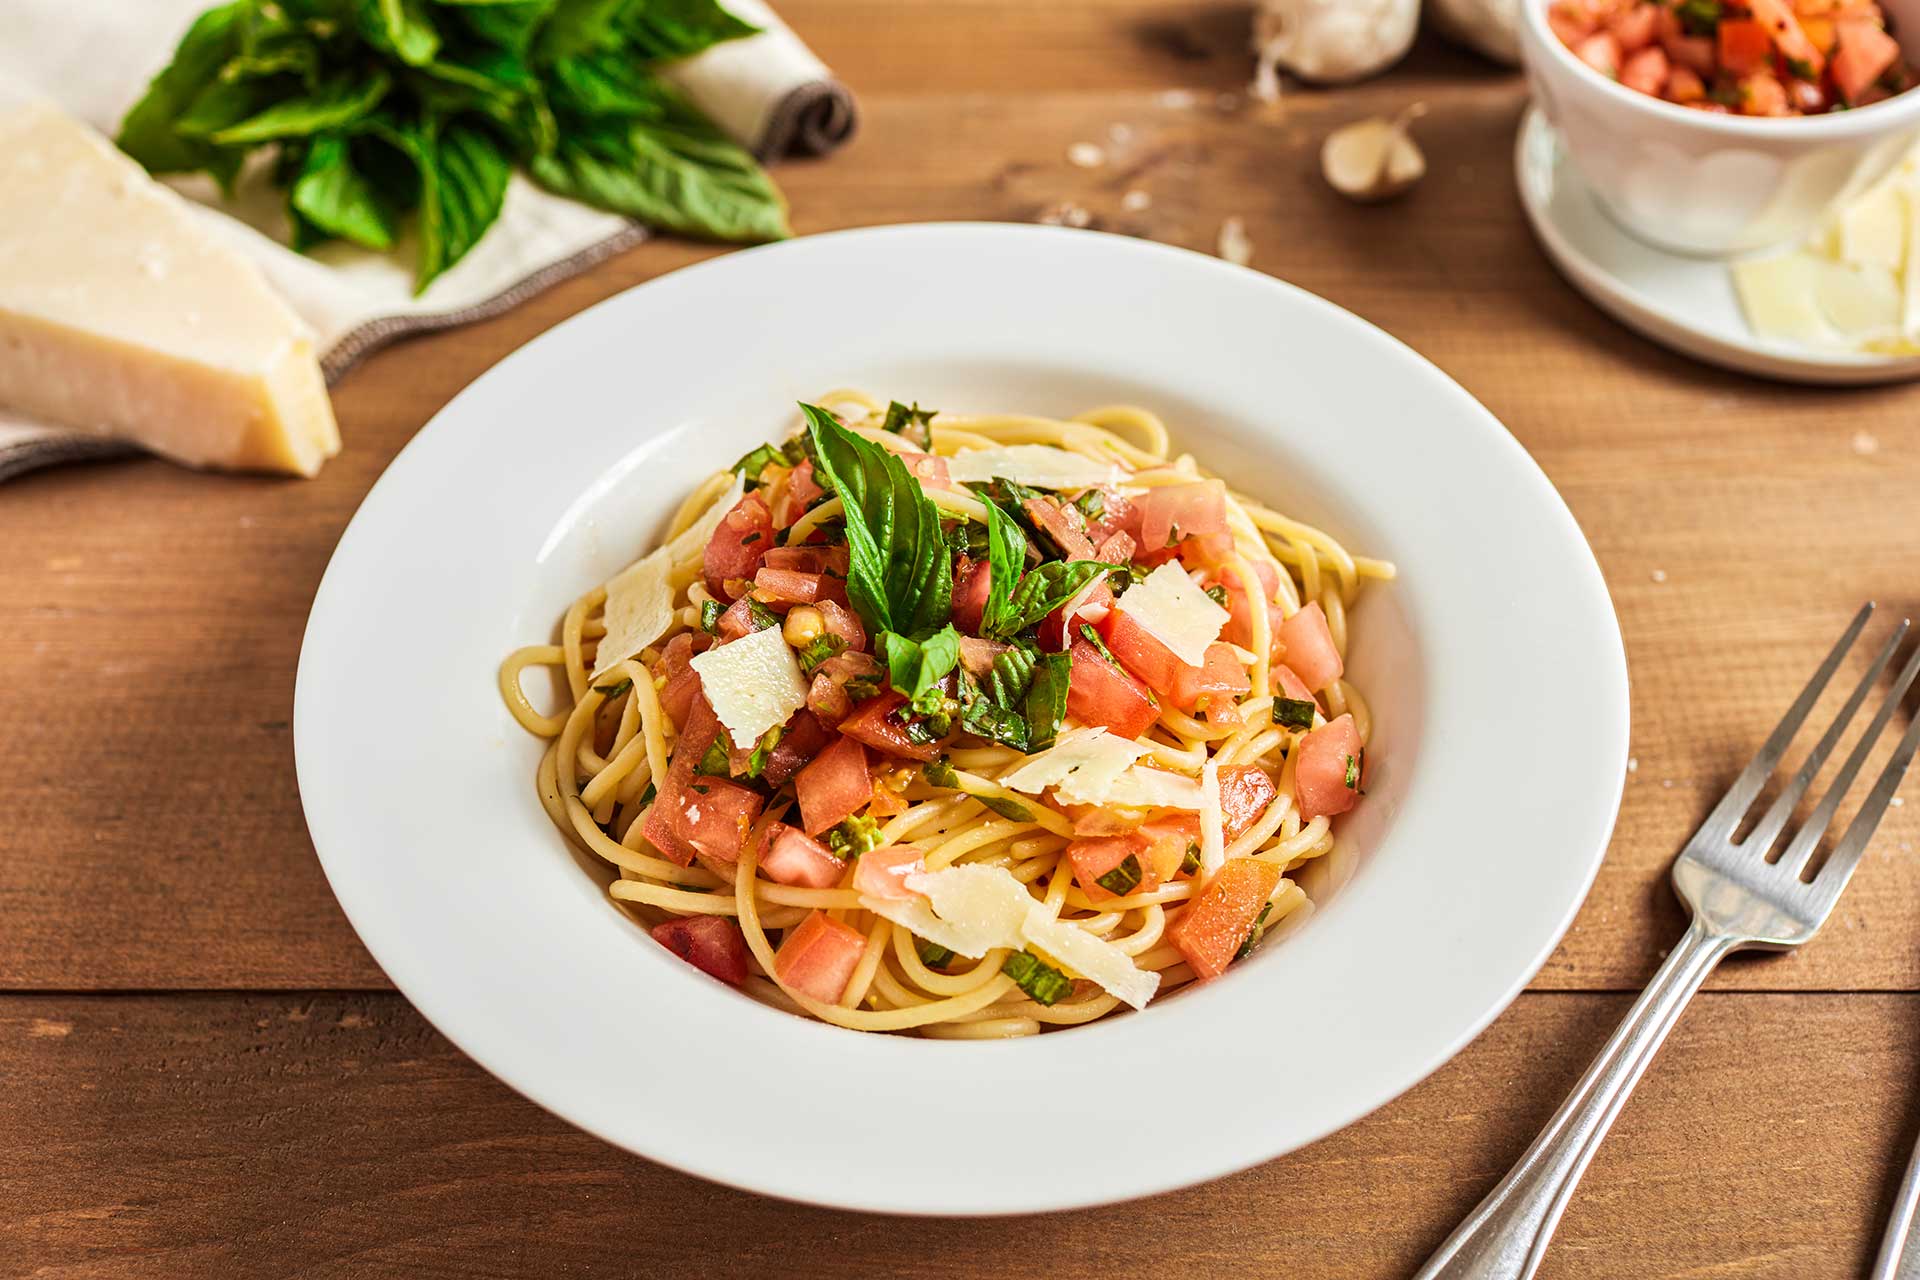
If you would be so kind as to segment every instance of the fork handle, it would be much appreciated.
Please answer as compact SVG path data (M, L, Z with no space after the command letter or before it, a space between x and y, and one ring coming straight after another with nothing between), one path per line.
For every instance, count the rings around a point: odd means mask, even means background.
M1740 939L1711 932L1696 918L1565 1102L1508 1175L1455 1230L1430 1259L1414 1280L1526 1280L1538 1269L1553 1231L1581 1176L1627 1098L1693 994L1720 960L1741 944Z
M1870 1280L1920 1280L1920 1233L1915 1232L1916 1209L1920 1207L1920 1146L1916 1148L1905 1172L1876 1261L1870 1275Z

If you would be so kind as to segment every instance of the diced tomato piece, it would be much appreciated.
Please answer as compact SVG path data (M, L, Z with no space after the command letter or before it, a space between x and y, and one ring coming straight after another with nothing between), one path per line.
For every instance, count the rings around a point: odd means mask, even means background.
M1127 740L1139 737L1158 718L1158 708L1152 695L1140 681L1102 656L1092 645L1082 639L1074 642L1069 652L1071 660L1067 704L1069 713L1085 724L1102 726Z
M1623 55L1619 41L1608 31L1600 31L1583 39L1573 50L1577 58L1605 76L1617 79Z
M1803 9L1798 18L1801 29L1811 43L1824 54L1830 57L1834 51L1837 40L1837 29L1835 19L1825 16L1808 16L1808 12Z
M1235 571L1229 567L1224 567L1215 575L1226 591L1229 617L1220 639L1243 648L1252 648L1251 605ZM1260 598L1268 612L1269 637L1277 639L1282 617L1279 607L1273 601L1278 589L1278 580L1275 570L1265 560L1252 560L1252 564L1260 583Z
M844 600L823 599L816 604L823 616L826 633L836 637L843 643L843 653L858 653L865 650L867 643L866 633L858 618L845 605Z
M1257 764L1246 764L1219 768L1219 785L1225 839L1229 841L1236 839L1250 829L1269 808L1277 795L1277 787L1271 776Z
M807 698L807 707L824 725L835 728L852 712L852 699L846 691L844 683L837 682L828 674L822 671L815 674L809 686Z
M1233 701L1251 691L1250 675L1229 645L1222 642L1215 642L1207 648L1204 665L1197 667L1181 663L1165 693L1173 705L1184 711L1193 712L1204 699L1211 708L1222 700Z
M765 849L760 858L759 867L769 878L786 885L821 889L838 887L846 869L846 864L835 856L822 844L800 830L785 823L776 822L767 829Z
M1791 114L1788 93L1781 81L1769 71L1759 71L1743 78L1739 85L1742 114L1753 116L1779 117Z
M1031 520L1050 536L1068 559L1092 559L1094 548L1085 531L1085 521L1078 511L1043 496L1026 499L1022 506Z
M770 751L762 772L762 780L772 787L783 785L806 764L816 757L827 742L828 733L818 718L804 708L789 720L780 739Z
M1150 870L1156 884L1170 882L1179 874L1190 852L1197 857L1201 838L1198 815L1179 813L1166 815L1142 824L1138 829L1139 834L1148 841L1148 848L1142 859L1143 874Z
M1311 688L1317 691L1328 687L1344 673L1344 663L1334 642L1323 610L1317 601L1309 603L1281 623L1277 636L1284 648L1285 663Z
M1113 608L1094 626L1115 657L1157 693L1169 695L1182 669L1193 670L1148 631L1123 608Z
M1124 530L1130 533L1138 528L1138 516L1131 499L1114 486L1102 485L1074 494L1073 503L1079 510L1079 503L1087 493L1098 492L1101 496L1097 515L1086 518L1086 532L1089 540L1097 546L1111 538L1114 534Z
M764 805L764 798L752 790L717 777L695 776L679 792L675 832L683 841L702 854L728 862L736 861L745 836Z
M766 604L778 610L798 604L813 604L821 597L824 575L767 567L763 565L757 572L754 579L754 596Z
M1243 858L1227 862L1169 930L1169 937L1201 980L1216 978L1225 971L1250 934L1262 908L1267 904L1282 878L1280 868L1270 863Z
M852 712L839 725L841 733L887 754L918 760L932 760L941 753L939 743L915 743L908 737L904 725L894 718L897 711L906 705L906 698L890 688L879 695L855 706Z
M826 493L814 478L814 466L809 458L801 462L793 471L781 496L780 509L772 514L778 528L786 529L796 522L805 510Z
M793 783L802 818L802 827L806 834L815 836L857 812L869 802L871 790L864 747L852 738L840 737L794 775Z
M737 597L726 589L726 583L752 580L766 552L773 546L774 529L767 505L757 491L743 496L716 528L706 548L703 565L707 587L718 598L732 600Z
M674 637L664 649L657 673L666 679L659 692L660 703L676 725L685 724L693 698L701 689L700 678L689 664L693 656L711 645L712 638L700 632L696 638L695 633L683 632Z
M1137 549L1136 539L1130 534L1124 531L1115 531L1096 546L1095 559L1111 564L1127 564L1131 562Z
M1140 884L1127 892L1144 892L1158 886L1157 874L1150 885L1147 880L1150 872L1145 858L1151 842L1138 833L1112 837L1075 841L1067 846L1066 852L1082 890L1095 902L1118 896L1098 883L1099 879L1118 868L1131 856L1140 870Z
M763 568L781 569L812 574L824 574L845 578L848 565L848 552L844 543L831 546L776 546L768 550L763 562Z
M1801 64L1793 73L1817 80L1825 66L1825 54L1803 31L1788 0L1748 0L1748 5L1755 20L1759 22L1782 57L1790 64Z
M1651 96L1660 96L1666 85L1671 70L1670 61L1664 50L1656 45L1651 45L1631 54L1622 66L1621 81L1626 87Z
M719 642L724 643L739 639L765 627L756 624L752 607L746 595L742 595L724 610L718 619L717 626Z
M1683 105L1699 102L1706 97L1706 85L1700 76L1689 67L1673 66L1670 70L1663 95L1669 100Z
M1229 532L1198 534L1180 539L1178 546L1179 559L1189 568L1197 572L1211 570L1235 554L1236 549L1233 537Z
M707 749L719 735L721 727L706 698L696 695L692 699L665 778L656 781L656 799L643 824L641 835L665 857L684 867L691 863L696 851L678 832L682 793Z
M1548 8L1548 24L1563 43L1572 48L1593 33L1597 26L1597 20L1586 5L1557 0Z
M1625 53L1631 54L1652 44L1655 39L1659 6L1651 3L1634 5L1617 11L1608 18L1606 24L1608 30L1616 39Z
M1872 18L1844 17L1836 21L1837 50L1833 57L1832 74L1838 93L1850 104L1860 104L1874 84L1899 59L1899 44Z
M861 894L879 899L908 900L917 895L905 886L905 879L924 870L922 851L917 845L890 845L864 853L856 861L853 888Z
M1726 18L1719 23L1717 31L1717 52L1721 69L1736 76L1742 76L1766 66L1771 52L1771 43L1765 27L1756 21Z
M785 985L820 1002L831 1004L839 1000L865 948L866 939L860 932L816 909L784 939L775 956L774 973Z
M1317 696L1295 672L1283 663L1273 665L1270 669L1274 685L1278 685L1278 695L1295 700L1304 700L1313 702L1316 709L1324 714L1324 707Z
M1093 579L1070 599L1043 619L1035 631L1040 647L1050 652L1062 652L1079 633L1079 626L1083 623L1100 621L1112 608L1115 598L1103 574Z
M1099 805L1061 803L1061 807L1070 821L1074 836L1095 838L1127 834L1136 828L1137 822L1124 812L1111 810Z
M951 488L948 460L944 457L929 453L905 453L899 455L909 472L927 488Z
M1151 552L1166 547L1173 539L1176 530L1181 538L1226 532L1224 483L1216 479L1154 488L1133 500L1139 515L1138 544L1143 550Z
M1300 743L1295 768L1294 785L1303 820L1346 812L1358 801L1363 763L1362 743L1350 714L1345 714L1303 736Z
M990 672L995 661L1013 647L1007 644L967 635L962 635L959 641L959 665L972 676L983 678Z
M959 631L969 634L978 634L991 589L990 568L986 561L973 561L962 555L955 570L952 600L952 622Z
M727 917L702 915L668 920L652 928L651 935L673 953L713 977L736 986L744 985L748 972L746 944L737 924Z

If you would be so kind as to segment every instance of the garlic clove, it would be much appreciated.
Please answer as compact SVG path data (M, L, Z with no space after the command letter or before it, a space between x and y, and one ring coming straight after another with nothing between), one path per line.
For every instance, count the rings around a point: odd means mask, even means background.
M1405 192L1422 178L1426 170L1425 156L1408 131L1411 121L1425 114L1425 104L1415 103L1393 119L1371 118L1346 125L1329 135L1322 147L1322 173L1333 188L1356 202L1375 202L1390 199Z

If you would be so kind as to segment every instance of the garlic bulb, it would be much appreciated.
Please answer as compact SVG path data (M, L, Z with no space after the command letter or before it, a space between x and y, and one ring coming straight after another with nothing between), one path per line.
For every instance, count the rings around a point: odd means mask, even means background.
M1393 119L1371 118L1346 125L1329 135L1322 147L1322 169L1327 182L1343 195L1358 202L1378 202L1399 195L1419 181L1426 171L1425 157L1407 130L1411 121L1425 114L1425 104L1415 103Z
M1363 79L1387 68L1407 53L1417 28L1420 0L1261 0L1254 16L1253 46L1259 58L1252 94L1264 101L1277 100L1279 91L1277 70L1283 68L1308 81L1334 83Z
M1518 28L1519 20L1519 0L1431 0L1431 16L1436 28L1451 39L1467 45L1493 60L1514 66L1519 60Z

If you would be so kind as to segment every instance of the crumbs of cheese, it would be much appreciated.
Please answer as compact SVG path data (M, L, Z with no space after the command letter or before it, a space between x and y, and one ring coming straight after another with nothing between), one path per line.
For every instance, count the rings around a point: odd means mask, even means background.
M1211 599L1176 560L1162 564L1120 596L1114 607L1126 614L1188 666L1203 666L1207 648L1219 635L1230 616L1227 610Z
M596 679L614 666L652 644L671 624L674 611L671 576L680 565L703 550L716 528L742 496L744 481L738 475L700 518L674 538L618 574L606 584L607 598L602 612L607 631L598 644L592 677Z
M1055 490L1079 489L1116 482L1120 472L1115 465L1049 445L1024 444L986 449L961 450L948 459L950 478L964 483L983 482L999 476L1036 488Z
M779 627L769 627L696 655L689 664L700 675L702 688L713 710L735 744L754 743L772 727L783 724L806 703L808 685L791 648L786 643Z
M1225 864L1224 818L1221 802L1217 762L1210 757L1201 768L1201 802L1199 808L1201 835L1201 879L1208 879Z
M1063 731L1053 746L1031 757L1017 769L998 780L1006 788L1036 795L1052 786L1063 800L1073 803L1104 804L1116 779L1150 749L1147 745L1116 737L1101 727L1079 728Z
M1195 779L1170 771L1137 764L1116 777L1106 793L1103 803L1136 807L1158 807L1197 811L1203 807L1203 788Z
M1091 981L1137 1010L1144 1007L1158 989L1160 974L1139 968L1132 957L1115 945L1071 923L1059 921L1042 902L1030 902L1022 924L1022 934L1029 945L1074 973Z

